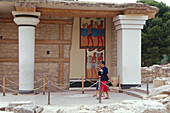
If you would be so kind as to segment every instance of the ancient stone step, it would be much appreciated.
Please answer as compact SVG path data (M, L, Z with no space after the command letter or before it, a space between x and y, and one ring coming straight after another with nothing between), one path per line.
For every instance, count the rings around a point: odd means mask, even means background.
M147 94L147 91L145 89L138 87L131 87L130 90L142 93Z
M127 89L126 89L122 91L124 92L122 93L126 94L136 97L143 99L143 98L147 96L147 94L140 92Z
M109 88L112 92L117 93L124 93L135 97L142 98L142 99L147 96L147 91L146 84L142 84L141 87L132 87L129 89L123 89L119 90L119 87L111 87ZM149 92L153 89L153 85L151 82L149 85Z

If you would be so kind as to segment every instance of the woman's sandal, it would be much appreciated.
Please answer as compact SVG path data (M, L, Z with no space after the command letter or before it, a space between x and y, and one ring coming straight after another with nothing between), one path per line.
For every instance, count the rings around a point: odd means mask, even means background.
M93 97L98 96L94 94Z
M107 97L106 97L103 99L111 99Z

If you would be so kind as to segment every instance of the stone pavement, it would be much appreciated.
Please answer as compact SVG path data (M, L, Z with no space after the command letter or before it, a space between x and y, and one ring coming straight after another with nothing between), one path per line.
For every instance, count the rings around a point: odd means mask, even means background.
M16 113L22 113L26 111L30 111L30 113L34 113L40 111L42 111L42 113L170 113L170 87L169 85L165 85L154 89L150 92L149 96L143 99L141 99L133 97L120 93L115 93L109 92L110 94L110 99L104 100L106 99L102 99L102 103L99 104L97 98L93 97L92 96L95 90L87 89L85 90L85 94L81 94L81 90L76 89L72 89L69 91L63 92L59 91L57 92L53 92L51 95L51 105L47 105L47 95L37 94L39 95L19 95L15 96L8 93L6 97L0 96L0 105L6 107L4 111L12 111ZM32 103L28 106L24 105L20 105L20 104L25 102L26 103ZM12 102L7 106L6 106L8 102ZM14 104L18 104L19 106L14 105Z
M96 99L96 97L93 97L95 90L85 90L85 94L83 94L82 95L81 90L69 90L71 91L62 92L64 91L52 92L51 93L51 105L63 106L67 106L84 105L90 105L99 104L99 100ZM32 101L34 105L47 105L48 103L47 98L47 91L45 95L42 94L42 93L35 95L12 95L12 93L6 93L6 96L2 96L2 94L1 92L0 99L0 107L3 106L7 105L9 102L22 101ZM109 92L110 96L110 99L103 99L102 97L102 104L108 104L120 102L124 100L141 100L138 98L134 97L121 93L117 93Z

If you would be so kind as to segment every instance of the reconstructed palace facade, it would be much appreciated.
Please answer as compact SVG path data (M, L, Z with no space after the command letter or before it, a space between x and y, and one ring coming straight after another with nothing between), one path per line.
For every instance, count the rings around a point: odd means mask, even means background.
M35 87L43 84L41 83L33 83L44 76L55 83L60 84L66 84L58 86L65 89L69 89L69 83L71 79L77 79L82 77L82 74L85 78L92 79L96 79L97 66L100 61L104 60L109 70L110 77L116 77L120 74L122 88L127 88L141 84L141 31L146 20L153 18L158 11L159 10L155 7L140 3L113 4L105 3L68 2L64 2L52 0L1 0L0 3L0 79L4 76L15 83L19 83L19 89L21 92L28 93L32 93ZM18 86L13 85L6 82L6 86L14 89L18 89ZM1 79L0 84L3 84ZM53 90L57 90L54 87Z

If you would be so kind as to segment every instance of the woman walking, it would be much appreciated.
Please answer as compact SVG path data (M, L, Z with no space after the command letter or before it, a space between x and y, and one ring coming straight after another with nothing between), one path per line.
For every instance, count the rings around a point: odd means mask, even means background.
M93 97L97 96L98 89L99 85L99 80L101 79L101 75L102 69L101 65L98 65L98 78L96 86L96 91L94 95L93 96Z

